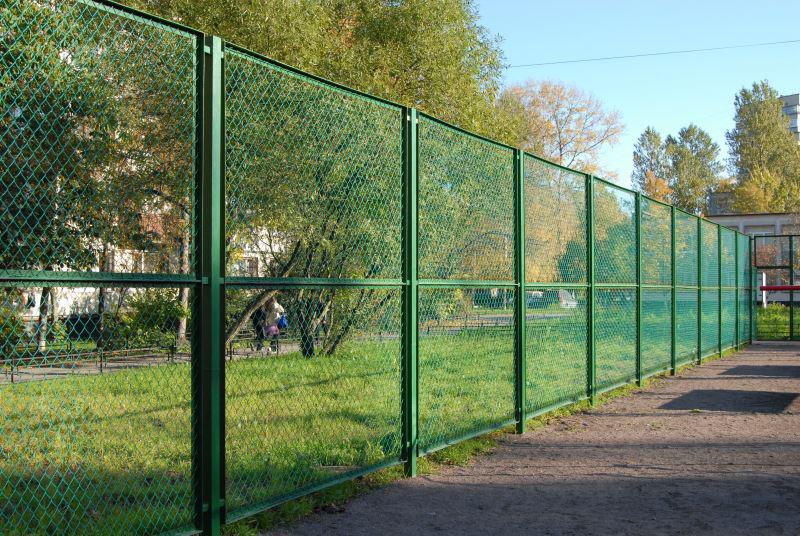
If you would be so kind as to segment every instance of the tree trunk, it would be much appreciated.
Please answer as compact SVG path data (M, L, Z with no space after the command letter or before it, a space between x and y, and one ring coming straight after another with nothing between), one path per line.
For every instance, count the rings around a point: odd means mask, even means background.
M186 339L187 321L187 316L184 312L188 311L189 303L189 287L181 287L179 290L179 302L183 313L178 320L176 335L178 344L184 343ZM189 262L189 237L186 232L181 236L180 243L180 266L179 270L181 274L188 274L190 269Z
M37 343L39 351L42 352L46 351L47 347L47 337L50 301L51 291L50 287L43 287L41 295L39 309L39 314L37 326Z

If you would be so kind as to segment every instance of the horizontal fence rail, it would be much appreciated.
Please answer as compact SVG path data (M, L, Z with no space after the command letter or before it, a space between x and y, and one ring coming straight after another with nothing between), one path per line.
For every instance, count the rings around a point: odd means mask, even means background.
M298 497L397 464L413 477L418 457L474 436L511 425L522 433L529 418L610 390L746 345L753 338L754 261L773 280L795 281L797 236L775 250L736 232L630 190L478 136L416 111L314 77L214 37L102 0L11 0L0 7L5 26L0 54L4 75L0 205L0 406L5 410L0 428L0 534L219 534L222 526ZM797 318L789 307L788 334Z

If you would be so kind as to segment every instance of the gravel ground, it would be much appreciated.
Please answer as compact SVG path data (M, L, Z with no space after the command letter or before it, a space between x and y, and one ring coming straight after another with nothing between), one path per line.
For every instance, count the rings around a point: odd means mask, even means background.
M633 396L617 399L591 412L561 419L545 428L519 436L506 436L494 452L476 459L469 467L451 467L436 475L404 480L351 501L340 513L318 513L297 524L281 528L275 534L319 535L416 534L495 534L522 533L556 535L616 534L800 534L800 343L757 343L739 354L684 372L681 376L660 380Z

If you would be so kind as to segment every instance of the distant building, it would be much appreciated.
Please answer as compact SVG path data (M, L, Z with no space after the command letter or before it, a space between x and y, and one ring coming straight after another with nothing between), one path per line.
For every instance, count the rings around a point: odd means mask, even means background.
M800 93L797 94L781 96L780 98L783 102L782 113L789 118L789 126L790 130L797 140L800 142L800 126L799 122L800 112Z
M710 201L719 193L712 193L710 197L708 220L751 236L777 235L788 234L800 234L800 214L790 213L734 213L728 210L717 210L721 207Z

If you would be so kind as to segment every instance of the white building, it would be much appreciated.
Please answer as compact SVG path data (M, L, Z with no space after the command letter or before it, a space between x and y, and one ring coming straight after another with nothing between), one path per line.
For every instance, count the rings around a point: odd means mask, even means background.
M800 143L800 126L799 122L800 112L800 93L797 94L781 96L780 98L783 102L784 105L782 109L782 113L789 118L789 126L790 130Z

